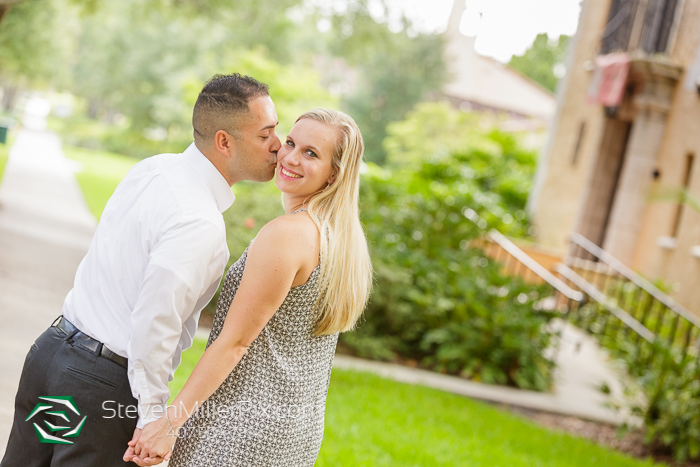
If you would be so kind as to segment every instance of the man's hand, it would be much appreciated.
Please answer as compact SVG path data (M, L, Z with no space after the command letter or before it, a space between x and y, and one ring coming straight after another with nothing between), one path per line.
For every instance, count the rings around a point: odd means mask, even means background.
M169 453L165 458L149 458L143 459L136 455L134 447L138 441L142 430L136 427L132 440L128 443L128 447L122 459L127 462L131 461L135 463L141 467L159 464L164 460L167 460L171 457Z
M122 459L126 462L132 461L136 462L140 466L147 464L141 464L135 461L134 458L135 457L134 446L140 435L142 429L136 428L133 435L132 440L128 443L128 447Z
M149 423L140 431L138 436L135 435L133 439L128 443L129 447L125 456L126 459L127 454L131 454L130 460L140 466L146 466L155 465L169 459L172 454L172 448L176 438L164 416L163 418Z

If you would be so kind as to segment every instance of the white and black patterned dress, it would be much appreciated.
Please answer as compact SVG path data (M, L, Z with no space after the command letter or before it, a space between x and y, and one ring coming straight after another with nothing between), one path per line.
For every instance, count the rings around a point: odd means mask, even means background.
M292 288L279 308L250 347L240 362L224 382L185 424L175 445L169 467L242 466L288 467L313 466L319 451L323 437L325 404L330 380L332 363L338 335L316 337L312 335L313 323L312 313L319 293L318 279L320 267L316 267L305 284ZM248 248L227 273L218 304L215 318L207 346L217 338L222 328L227 312L241 281L247 257Z

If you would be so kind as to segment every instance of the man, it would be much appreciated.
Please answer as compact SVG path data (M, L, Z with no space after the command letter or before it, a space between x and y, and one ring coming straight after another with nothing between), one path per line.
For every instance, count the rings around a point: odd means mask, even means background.
M229 257L222 214L235 201L230 186L242 180L267 181L273 178L280 141L274 132L278 121L267 86L249 77L234 74L212 78L201 91L193 111L194 142L183 154L162 154L137 163L120 184L106 206L91 245L76 274L74 287L66 297L62 315L36 341L26 358L15 403L14 422L1 467L52 466L108 467L128 464L127 444L146 424L162 416L169 397L167 384L180 362L182 351L191 346L200 312L216 291Z

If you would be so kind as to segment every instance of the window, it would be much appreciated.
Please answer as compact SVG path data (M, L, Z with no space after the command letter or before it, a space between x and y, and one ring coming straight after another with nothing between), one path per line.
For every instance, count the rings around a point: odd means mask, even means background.
M613 0L606 27L603 33L601 51L601 55L616 52L625 52L640 49L648 53L667 53L678 10L679 0Z

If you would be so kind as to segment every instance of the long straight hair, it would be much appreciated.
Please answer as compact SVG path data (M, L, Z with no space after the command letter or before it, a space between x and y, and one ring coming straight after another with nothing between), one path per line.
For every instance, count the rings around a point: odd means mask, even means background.
M320 278L321 291L316 307L315 335L328 335L353 329L362 314L368 300L372 285L372 268L366 238L359 217L359 183L364 145L361 133L355 121L348 115L342 112L318 108L305 113L296 120L307 118L320 122L339 130L333 154L332 167L335 178L332 183L311 197L307 207L308 213L319 230L321 259Z

